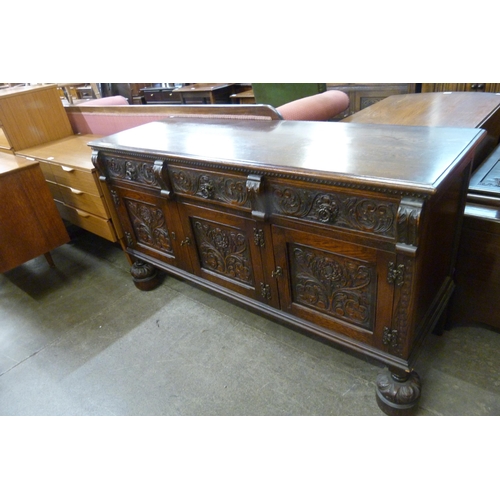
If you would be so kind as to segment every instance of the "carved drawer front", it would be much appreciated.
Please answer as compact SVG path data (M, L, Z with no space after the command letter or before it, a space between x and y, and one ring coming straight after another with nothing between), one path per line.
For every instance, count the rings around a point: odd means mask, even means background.
M385 327L391 327L392 306L394 289L387 281L387 272L391 254L380 250L310 234L300 231L273 226L273 240L276 251L276 263L282 270L282 276L279 280L281 307L306 320L310 321L374 346L382 347L382 334Z
M62 218L69 221L74 224L113 242L117 240L117 237L111 221L94 215L88 212L74 208L56 200L56 205Z
M52 171L56 182L58 183L75 189L84 192L97 196L101 195L97 184L98 180L96 175L92 171L63 165L52 164Z
M356 194L345 191L340 188L326 188L320 185L316 188L304 187L290 183L285 184L271 181L268 186L271 213L278 216L295 219L303 222L320 224L326 227L359 232L373 236L391 240L395 238L398 201L363 193Z
M244 175L237 175L226 173L223 171L213 171L201 169L195 169L183 166L168 164L168 172L172 189L176 194L176 196L195 200L200 200L245 211L250 211L252 207L249 194L247 190L247 177Z
M254 231L256 223L243 217L191 206L183 205L180 207L181 217L186 225L185 233L190 235L185 242L186 246L191 251L194 273L207 280L252 298L272 305L277 304L278 296L264 276L264 267L260 250L260 243L256 240Z
M132 183L136 185L159 190L165 188L161 176L163 161L159 160L138 158L115 155L111 156L104 154L99 154L99 171L103 170L106 178L112 181L125 181L127 184Z

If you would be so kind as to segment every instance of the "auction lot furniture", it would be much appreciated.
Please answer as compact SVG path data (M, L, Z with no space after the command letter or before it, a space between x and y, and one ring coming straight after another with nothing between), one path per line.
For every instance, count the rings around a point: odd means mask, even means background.
M382 363L390 369L377 379L377 402L389 414L407 414L414 409L420 395L420 379L412 368L423 337L436 326L454 289L452 277L465 198L474 152L486 134L483 130L362 125L322 122L213 120L210 124L179 118L164 122L151 123L90 142L93 162L110 191L125 234L126 250L134 262L131 271L136 286L143 291L157 286L156 268L183 278L285 324Z
M62 218L114 242L120 241L121 229L113 220L114 208L108 201L90 159L90 151L86 144L93 138L75 135L59 94L58 86L54 84L22 87L0 90L0 126L11 153L39 162Z
M231 101L230 97L236 87L234 83L194 83L172 90L172 96L178 96L182 104L218 104L225 103L229 104Z
M354 123L403 125L408 126L481 128L487 131L487 135L476 155L474 164L476 168L486 157L498 143L500 136L500 94L487 93L454 92L425 93L394 95L376 103L344 119L343 122Z
M52 267L54 264L50 255L51 250L69 241L69 236L62 220L56 208L38 163L17 158L13 154L0 153L0 274L43 254Z
M500 94L477 91L479 92L461 92L427 93L402 96L392 96L344 120L351 123L414 125L433 127L474 127L484 129L487 133L486 139L478 149L473 167L474 171L468 191L464 220L455 274L456 288L450 312L449 320L454 324L479 322L500 330L500 310L497 305L500 289L500 173L499 165L500 155Z
M101 185L98 174L91 161L90 149L87 145L89 141L98 137L97 135L72 135L62 139L46 143L16 152L17 156L38 161L43 172L59 212L64 219L110 241L115 242L123 236L119 224L114 224L112 220L115 216L114 207L107 190Z
M452 315L452 320L457 323L465 323L476 322L485 324L500 331L500 310L498 302L500 295L500 146L497 147L476 171L470 181L461 240L459 250L456 275L457 289L453 300Z

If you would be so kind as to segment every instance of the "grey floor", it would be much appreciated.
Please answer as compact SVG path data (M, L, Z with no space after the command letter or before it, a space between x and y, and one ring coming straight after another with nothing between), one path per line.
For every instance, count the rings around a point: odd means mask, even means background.
M236 306L180 280L167 276L160 287L150 292L141 292L133 285L125 257L118 247L85 231L74 230L71 242L51 252L58 268L50 269L42 256L0 276L0 415L166 415L307 415L384 416L376 404L374 382L382 367L321 343ZM423 390L417 415L428 416L453 415L500 415L500 333L476 326L453 328L441 336L429 335L416 365L423 382Z

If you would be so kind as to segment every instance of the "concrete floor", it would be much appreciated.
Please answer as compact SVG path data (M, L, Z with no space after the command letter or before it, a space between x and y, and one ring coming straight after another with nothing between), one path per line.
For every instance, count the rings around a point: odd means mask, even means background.
M167 277L158 289L142 293L133 285L126 259L118 247L85 231L75 229L71 242L51 252L58 268L50 269L42 256L0 276L0 415L296 415L383 416L375 401L375 379L381 367L300 334L171 277ZM478 327L456 327L441 336L428 335L416 367L422 379L423 389L418 416L455 415L500 415L500 333Z

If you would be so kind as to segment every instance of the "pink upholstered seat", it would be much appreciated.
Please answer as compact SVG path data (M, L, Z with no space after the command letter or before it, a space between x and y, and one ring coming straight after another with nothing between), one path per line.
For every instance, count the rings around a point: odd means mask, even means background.
M296 100L277 107L277 110L285 120L308 121L326 121L334 117L348 108L350 103L348 95L341 91L335 90L331 90L325 92Z

